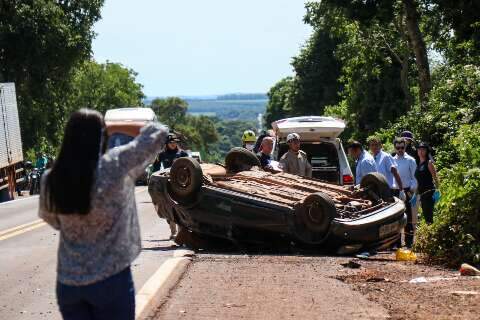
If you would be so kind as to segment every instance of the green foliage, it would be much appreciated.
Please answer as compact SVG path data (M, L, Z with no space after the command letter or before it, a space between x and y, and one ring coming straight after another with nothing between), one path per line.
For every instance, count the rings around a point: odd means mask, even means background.
M215 145L219 138L215 125L215 119L205 116L193 116L187 114L188 108L188 103L184 100L178 97L169 97L165 99L158 98L153 100L149 106L157 113L159 120L169 126L170 130L176 133L183 138L183 146L194 151L200 151L202 155L202 159L206 161L210 161L214 155L211 149Z
M251 121L221 121L217 119L215 126L217 130L219 137L218 143L214 145L211 151L211 160L214 162L218 162L223 163L226 155L233 147L239 147L243 145L241 139L242 135L245 130L251 130L255 131L255 122Z
M434 81L435 85L430 95L428 109L424 112L417 106L389 126L379 131L378 134L386 140L390 141L402 131L407 129L413 132L417 139L427 142L438 151L436 155L437 165L441 168L446 168L459 161L459 153L455 151L451 143L456 136L461 125L477 123L480 119L480 67L472 65L443 65L434 71Z
M275 121L286 117L292 113L291 97L294 93L293 94L294 81L292 77L286 77L278 82L269 90L268 95L269 99L266 110L265 117L265 121L268 126Z
M150 106L157 114L162 122L168 125L170 128L175 129L176 125L184 122L188 107L188 103L180 98L176 97L169 97L165 99L157 98L151 102Z
M118 63L108 62L104 64L97 63L94 61L87 61L76 69L72 78L70 95L69 96L69 106L72 111L82 108L89 108L97 110L103 114L109 109L125 107L135 107L140 106L144 97L142 90L142 85L136 82L137 73L131 69L125 67Z
M457 267L462 262L480 264L480 140L480 123L475 124L462 126L452 143L453 151L457 153L460 161L451 168L442 170L441 174L442 182L441 191L443 196L437 206L434 223L430 226L422 225L419 231L416 247L420 251L428 254L431 259Z
M13 0L0 0L0 82L15 82L17 91L23 142L25 149L36 147L41 137L46 138L52 144L58 143L58 132L62 127L65 114L66 93L69 89L70 78L72 69L79 63L89 58L91 53L91 42L94 36L93 24L100 19L100 9L105 1L101 0L58 1L50 0L33 0L29 1Z

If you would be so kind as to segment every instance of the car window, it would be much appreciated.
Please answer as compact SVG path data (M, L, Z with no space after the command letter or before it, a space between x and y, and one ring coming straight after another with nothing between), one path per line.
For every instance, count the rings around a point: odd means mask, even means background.
M124 145L132 141L135 138L128 135L121 133L113 133L109 138L108 145L108 149L114 148L119 146Z

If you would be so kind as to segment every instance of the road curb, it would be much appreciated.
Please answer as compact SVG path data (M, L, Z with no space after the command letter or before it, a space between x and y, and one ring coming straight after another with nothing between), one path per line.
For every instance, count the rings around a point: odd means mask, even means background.
M135 319L139 320L147 317L153 312L155 308L162 304L166 299L171 291L182 277L191 261L194 254L192 251L186 250L176 250L173 255L173 257L164 262L154 274L144 285L136 295L136 315Z

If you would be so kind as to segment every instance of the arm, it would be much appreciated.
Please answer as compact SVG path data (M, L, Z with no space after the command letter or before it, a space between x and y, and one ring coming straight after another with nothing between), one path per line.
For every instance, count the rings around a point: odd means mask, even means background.
M410 189L412 192L416 190L418 185L417 181L415 177L415 173L417 165L416 166L416 162L412 157L409 162L410 180Z
M149 162L151 162L162 148L166 138L167 133L167 129L158 123L153 123L142 128L139 135L131 142L123 146L109 150L102 158L102 165L111 165L115 167L114 171L120 176L130 175L131 177L136 178L141 174Z
M435 166L431 160L428 163L428 168L433 178L434 183L436 188L438 189L440 185Z
M394 166L392 166L391 169L391 171L394 177L398 187L399 187L399 190L403 190L404 189L403 186L400 176L396 167Z
M307 158L306 160L306 173L307 177L310 177L311 179L312 175L312 167L309 161L308 160Z
M397 166L395 161L394 158L389 155L386 160L391 172L394 177L397 187L398 185L399 190L403 190L403 184L401 180L401 178L398 172Z
M279 162L281 166L283 171L288 173L289 171L288 165L288 161L287 161L286 157L282 157Z
M57 214L55 213L50 212L47 208L46 204L48 200L47 198L48 196L46 192L46 181L48 174L49 173L45 173L42 177L41 180L41 184L39 202L39 207L38 216L55 229L58 230L60 229L60 225Z

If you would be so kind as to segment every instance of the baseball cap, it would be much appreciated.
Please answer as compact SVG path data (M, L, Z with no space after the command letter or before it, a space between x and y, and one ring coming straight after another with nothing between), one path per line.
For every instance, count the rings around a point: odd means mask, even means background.
M300 138L299 134L295 133L291 133L287 135L287 140L286 138L287 143L292 141L293 140L300 140Z
M426 148L424 149L430 150L430 148L428 144L424 142L420 142L417 148L417 149L422 148Z
M401 133L401 137L404 137L402 138L413 140L414 138L414 136L412 132L410 131L404 131Z
M180 141L176 135L174 134L169 134L167 138L167 143L174 142L178 142Z

